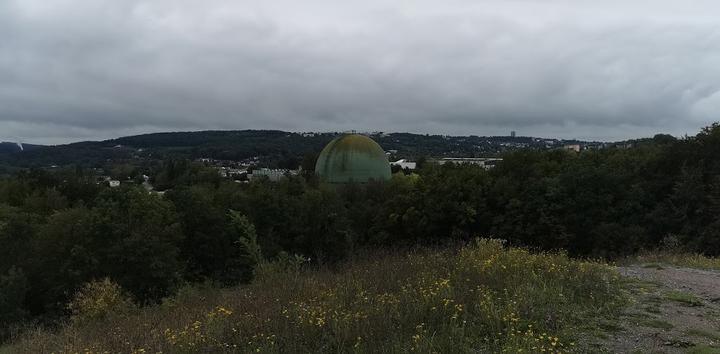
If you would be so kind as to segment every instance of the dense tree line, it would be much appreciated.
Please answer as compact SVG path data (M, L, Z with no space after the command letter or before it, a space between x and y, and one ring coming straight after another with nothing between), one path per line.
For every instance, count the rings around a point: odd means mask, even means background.
M207 282L229 286L252 278L253 260L247 253L247 238L256 241L265 257L272 258L288 254L302 254L318 264L339 261L359 248L439 243L478 236L501 237L514 244L547 249L565 249L573 255L614 257L667 245L718 256L720 248L720 126L714 124L693 137L678 140L661 134L630 149L606 149L580 152L522 150L506 154L502 163L489 172L473 165L425 165L415 174L396 173L389 182L341 186L322 185L313 175L290 177L279 182L264 180L243 184L218 178L216 171L182 160L168 160L153 171L166 194L149 193L137 185L115 189L100 185L80 168L51 172L28 170L0 181L0 329L9 329L11 324L32 319L51 320L63 317L69 297L87 281L108 277L122 286L139 304L157 301L186 283Z

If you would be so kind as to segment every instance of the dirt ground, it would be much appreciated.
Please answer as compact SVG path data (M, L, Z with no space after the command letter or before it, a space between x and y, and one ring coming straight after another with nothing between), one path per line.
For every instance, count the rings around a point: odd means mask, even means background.
M620 326L608 330L601 341L596 344L599 352L624 353L720 353L720 272L676 267L657 264L646 264L618 267L619 271L628 281L632 302L620 319Z

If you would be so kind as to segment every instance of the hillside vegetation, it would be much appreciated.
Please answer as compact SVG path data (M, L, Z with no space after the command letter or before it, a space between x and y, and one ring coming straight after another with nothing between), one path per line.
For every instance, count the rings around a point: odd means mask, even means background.
M346 353L355 352L436 352L449 353L501 351L558 353L576 351L581 332L591 331L604 317L615 316L624 302L617 272L607 264L573 260L562 253L532 253L524 249L503 247L501 241L482 239L460 248L377 254L352 259L333 269L302 270L303 258L289 257L271 264L263 263L257 268L257 279L249 285L222 290L214 288L187 288L158 305L139 309L123 298L119 288L108 280L89 284L70 303L74 316L55 333L41 329L30 332L7 349L21 353L59 352L103 353L280 352Z
M243 183L221 178L216 169L187 160L168 160L148 172L139 167L137 172L154 176L155 187L166 192L161 195L129 182L117 189L97 183L94 174L83 169L24 170L8 178L0 178L0 307L0 342L4 342L18 326L34 323L52 326L67 319L69 312L65 306L86 283L108 278L124 289L138 306L156 304L188 284L212 283L225 288L251 282L256 261L239 241L251 237L269 261L288 253L311 258L312 267L332 266L344 262L358 250L440 245L455 242L468 242L478 235L489 235L506 240L510 245L550 251L562 249L571 256L616 259L659 248L711 256L720 256L720 125L712 125L695 136L678 140L662 135L631 149L608 149L582 152L521 150L503 155L503 161L489 172L478 166L427 163L410 175L398 172L389 182L339 186L323 185L312 172L272 182L266 179Z

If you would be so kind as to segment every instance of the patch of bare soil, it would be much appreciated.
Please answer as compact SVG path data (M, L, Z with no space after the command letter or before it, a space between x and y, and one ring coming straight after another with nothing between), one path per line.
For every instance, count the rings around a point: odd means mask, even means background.
M628 280L628 288L633 300L619 320L619 325L606 333L596 348L613 353L720 353L720 272L653 264L618 267L619 272Z

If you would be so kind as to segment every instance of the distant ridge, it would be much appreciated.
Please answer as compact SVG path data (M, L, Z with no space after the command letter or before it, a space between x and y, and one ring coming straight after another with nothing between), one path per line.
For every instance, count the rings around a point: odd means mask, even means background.
M274 130L207 130L209 131L151 133L99 141L85 141L55 146L23 145L24 151L14 142L0 143L0 166L18 168L80 165L86 167L101 167L112 161L116 162L144 160L161 160L169 158L191 159L206 158L237 161L258 158L263 161L290 161L301 160L305 155L317 153L331 140L340 133L299 133ZM545 148L550 140L556 147L565 144L598 144L602 143L528 137L492 136L456 136L402 133L369 133L384 149L405 158L430 157L460 157L493 156L506 151L525 147L536 148Z
M28 144L17 142L0 142L0 153L14 153L23 151L28 150L33 150L44 146L40 145Z

